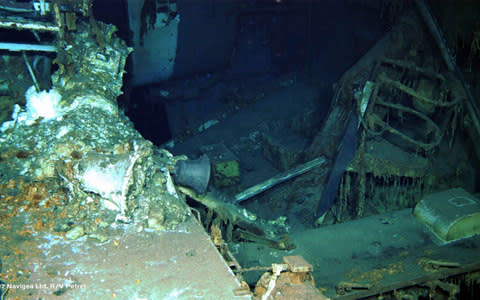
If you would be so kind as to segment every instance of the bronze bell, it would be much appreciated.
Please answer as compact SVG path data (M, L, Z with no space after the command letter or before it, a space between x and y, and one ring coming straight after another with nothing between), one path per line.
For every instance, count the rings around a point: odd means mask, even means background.
M206 154L195 160L180 160L176 163L175 168L174 178L175 182L179 185L190 187L192 188L199 194L205 193L209 182L211 168L210 164L210 160Z

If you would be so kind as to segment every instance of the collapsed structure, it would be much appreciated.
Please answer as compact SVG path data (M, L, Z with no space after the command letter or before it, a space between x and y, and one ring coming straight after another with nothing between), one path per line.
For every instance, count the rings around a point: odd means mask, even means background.
M443 257L452 258L448 249L466 254L463 260L454 262L431 258L430 250L436 242L446 244L478 234L478 199L466 191L475 191L475 168L467 163L472 155L457 138L460 129L466 129L472 140L479 134L478 111L464 83L427 44L427 32L415 32L423 20L410 12L356 64L345 73L337 84L328 115L319 130L318 107L311 103L283 122L268 120L246 129L246 135L228 141L217 125L228 119L228 113L204 123L161 148L144 139L118 105L117 98L122 92L126 60L132 49L116 36L116 27L95 20L91 11L91 0L78 2L70 1L38 2L37 13L18 2L8 8L22 11L25 15L1 13L0 26L15 31L32 30L39 34L40 44L1 43L3 48L23 55L1 55L0 60L13 67L0 78L1 103L10 113L3 116L0 137L0 228L4 245L0 265L1 281L12 284L26 280L39 283L46 278L69 286L47 290L49 294L67 297L175 297L201 297L208 293L213 297L248 298L253 295L262 299L287 299L291 297L325 298L317 287L327 285L326 294L341 297L373 296L417 284L429 283L419 293L457 295L455 284L440 282L442 278L467 274L470 283L478 281L478 263L467 259L479 242L445 246ZM177 153L187 148L191 157L200 152L211 159L198 161L212 167L212 188L193 189L175 184L173 175L188 157ZM247 157L260 151L276 173L256 184L246 183L242 172L255 170L255 162ZM92 289L102 288L87 280L93 265L111 255L117 262L98 267L98 272L107 279L109 288L99 294L91 290L74 290L73 285L89 283ZM273 94L266 88L249 97L236 92L227 98L235 109L261 102ZM361 273L351 267L358 258L371 265L375 256L381 256L386 266ZM297 78L296 74L276 81L274 87L296 95ZM123 267L132 272L145 265L151 268L134 279L119 275ZM216 274L226 285L206 288L203 281ZM8 290L11 296L24 296L22 288L11 285L11 289L0 289L2 299ZM341 225L341 234L325 226L365 217L372 217ZM290 219L295 219L309 230L292 233ZM376 236L356 231L355 227L376 229L384 235ZM423 258L411 251L420 246L430 247ZM254 286L248 272L265 272ZM328 247L333 235L340 245L337 253ZM56 52L55 57L48 55L27 55L28 51ZM413 270L414 284L404 272L404 264ZM448 271L425 275L429 267ZM177 10L170 21L178 25L179 17ZM416 206L415 215L402 210ZM334 261L337 266L335 270L324 269ZM187 138L202 134L198 143ZM461 211L462 217L445 213ZM426 234L423 222L433 230ZM43 17L29 19L31 12ZM461 118L465 106L469 117ZM253 261L261 266L243 266ZM393 230L389 224L396 224L400 231ZM211 234L208 239L200 224ZM456 151L456 156L448 156L448 151ZM449 189L460 184L465 189ZM51 75L51 63L57 67ZM27 250L18 252L19 244Z
M2 165L3 175L6 180L19 181L21 176L23 184L19 186L11 182L15 190L7 190L5 194L12 195L3 203L9 209L9 199L16 199L17 194L27 193L32 184L42 191L26 197L25 201L35 201L31 206L41 209L54 209L56 217L44 221L46 227L68 232L74 226L76 232L94 232L99 221L110 224L116 220L139 222L138 226L145 226L150 212L157 211L148 222L152 225L171 229L184 220L188 213L186 207L178 198L166 192L167 179L164 170L172 157L155 157L151 143L143 139L130 122L117 107L116 98L121 94L122 80L126 58L131 50L114 35L115 27L98 22L93 28L82 21L77 21L76 31L65 31L65 40L60 40L58 47L59 52L55 61L59 68L52 76L52 85L49 91L36 91L34 85L26 92L26 109L15 106L12 120L4 123L2 127Z

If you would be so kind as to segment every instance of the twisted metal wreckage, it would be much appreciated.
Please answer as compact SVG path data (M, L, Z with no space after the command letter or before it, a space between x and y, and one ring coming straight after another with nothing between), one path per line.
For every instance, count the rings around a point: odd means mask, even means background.
M283 248L289 248L265 236L276 234L267 222L260 222L254 215L234 206L204 197L196 197L189 188L177 189L170 174L178 161L187 157L175 157L164 149L154 151L152 144L143 138L118 108L116 98L121 94L122 80L126 58L132 49L115 36L116 27L95 21L91 11L92 0L80 1L40 1L33 4L13 1L1 1L0 27L7 30L20 31L31 31L39 43L0 43L0 49L21 53L29 75L34 84L27 92L25 109L15 103L12 113L12 120L3 123L1 130L1 152L2 186L1 220L6 254L2 259L2 295L21 296L25 289L14 284L25 279L25 274L31 273L34 259L36 244L53 247L49 232L72 241L89 238L101 243L111 242L109 230L132 225L136 232L181 232L191 214L182 191L200 201L220 216L212 223L225 222L232 228L234 223L251 236ZM59 67L51 77L51 89L44 91L45 74L35 74L35 64L30 64L28 51L57 53L53 63ZM33 255L27 260L23 251L14 251L19 245L14 242L18 238L29 241L23 245ZM13 81L6 80L6 91L13 87ZM228 285L232 291L239 282L233 281ZM19 59L13 54L13 58L1 57L3 61ZM205 241L195 243L201 248ZM214 270L215 258L209 269ZM88 296L89 291L78 291ZM61 289L52 292L62 294ZM11 94L12 99L19 95Z
M34 240L39 236L50 239L49 250L56 243L50 232L62 239L85 242L87 237L103 245L110 242L117 248L121 239L112 239L111 234L120 228L132 229L135 234L157 232L196 231L183 227L193 221L185 197L196 200L208 209L206 219L197 221L210 230L212 241L242 284L237 281L225 286L235 290L234 296L250 297L250 288L242 279L242 274L254 270L267 271L255 287L255 295L264 300L278 294L321 298L325 297L315 287L312 275L313 267L299 256L283 256L283 263L265 267L242 268L225 243L235 239L260 243L281 250L295 249L281 220L267 222L237 204L295 177L300 184L302 175L313 170L329 176L324 189L310 206L318 224L322 224L328 211L340 221L354 212L361 217L367 208L364 200L371 180L380 177L387 183L393 175L426 193L429 182L422 182L427 162L422 156L410 154L416 168L405 167L392 161L390 157L380 157L367 146L366 137L390 134L410 144L416 152L428 153L438 146L446 129L455 130L457 115L465 105L477 134L480 134L479 114L471 93L447 50L439 31L422 0L416 2L441 51L449 72L441 73L418 66L395 55L400 49L390 45L394 32L405 30L416 21L410 16L382 40L342 77L338 85L330 114L322 130L308 152L311 160L237 194L231 202L226 202L214 193L199 194L193 189L175 184L172 176L179 161L186 160L184 156L174 156L165 149L156 149L136 131L131 123L118 108L116 98L120 95L126 59L132 49L115 36L115 27L96 21L91 12L92 0L66 1L34 1L33 9L28 2L0 1L0 28L33 32L39 43L0 43L0 49L19 52L34 85L27 92L25 109L15 103L11 120L2 124L0 137L1 195L1 230L6 251L0 264L3 282L18 282L26 278L43 280L30 274L36 263L25 259L25 253L14 250L16 240ZM453 296L459 290L437 279L479 270L476 266L430 260L422 263L431 267L449 269L426 277L383 286L374 286L357 282L339 282L336 291L339 297L370 296L420 284L430 285L431 294L440 289ZM51 77L50 91L42 91L44 79L38 79L27 55L28 51L57 52L53 63L59 67ZM392 124L403 126L402 120L407 115L424 122L422 140L413 138ZM71 297L74 292L84 296L92 292L58 289L51 292ZM12 295L21 295L21 289L1 288L2 300L8 291ZM394 152L398 150L393 144L375 141L369 141ZM435 121L437 108L450 117ZM326 143L343 144L339 154ZM351 195L351 184L358 181L357 195ZM410 107L390 99L410 99ZM346 130L331 130L340 124L348 124ZM330 173L326 166L327 158L332 160ZM339 188L339 199L336 206L332 206ZM38 242L25 247L32 249L42 244ZM340 133L332 138L331 131ZM155 296L165 295L159 290ZM12 83L6 82L8 90ZM359 146L354 142L358 136Z

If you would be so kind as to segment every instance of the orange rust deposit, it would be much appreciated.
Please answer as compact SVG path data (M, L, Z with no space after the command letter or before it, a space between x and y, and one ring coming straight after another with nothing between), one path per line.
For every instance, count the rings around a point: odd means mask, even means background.
M26 227L25 225L19 233L19 235L24 236L30 236L34 233L30 228L26 228Z
M7 183L6 189L7 188L15 188L16 184L16 181L14 179L10 179ZM20 181L18 184L21 185Z
M72 162L66 162L64 165L64 171L66 176L73 176L74 172ZM67 173L68 170L68 175Z
M5 198L5 202L7 203L10 202L14 202L15 197L13 196L8 196Z
M25 254L25 250L21 249L15 249L14 252L15 255L23 255Z
M46 229L46 225L45 224L42 220L39 220L33 224L33 227L35 231L39 231L44 230Z
M67 217L67 214L65 210L63 210L58 214L58 218L62 219Z

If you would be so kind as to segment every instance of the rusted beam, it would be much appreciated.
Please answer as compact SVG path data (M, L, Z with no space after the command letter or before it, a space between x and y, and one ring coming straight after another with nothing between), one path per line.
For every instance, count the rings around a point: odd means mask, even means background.
M464 274L480 270L480 263L475 263L460 267L439 269L437 272L431 274L412 279L385 285L381 286L372 286L367 290L363 290L345 295L340 295L334 298L335 299L344 300L357 299L376 295L390 292L396 290L406 288L436 280L444 279L450 277Z
M0 20L0 28L23 30L43 31L58 32L60 28L56 25L42 22L25 22L17 20Z

